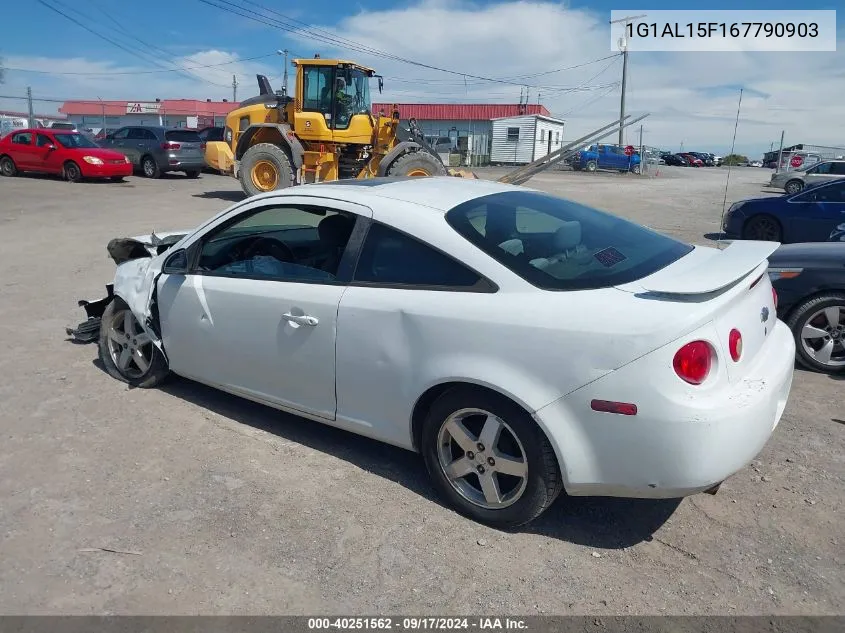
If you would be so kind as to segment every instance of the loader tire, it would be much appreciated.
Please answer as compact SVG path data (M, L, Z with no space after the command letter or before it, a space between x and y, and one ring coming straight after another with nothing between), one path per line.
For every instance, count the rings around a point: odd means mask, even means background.
M239 178L243 191L249 196L289 187L294 184L294 169L292 161L287 152L279 146L269 143L260 143L248 148L241 160Z
M393 161L386 170L386 175L390 177L410 177L443 176L447 175L447 171L444 165L434 157L427 152L421 151L405 153Z

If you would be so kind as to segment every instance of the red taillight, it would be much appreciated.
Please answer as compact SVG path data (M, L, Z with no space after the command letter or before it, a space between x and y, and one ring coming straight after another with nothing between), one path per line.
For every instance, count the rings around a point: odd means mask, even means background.
M620 414L625 415L637 415L637 407L635 404L612 401L600 400L591 400L591 408L596 411Z
M180 149L181 145L179 143L171 142L165 142L161 144L162 149L169 150L176 150Z
M776 290L773 286L772 291L774 306L777 310L778 301L778 298Z
M729 334L729 351L732 359L736 362L740 359L742 352L742 337L740 332L736 329L732 329Z
M703 341L693 341L685 345L676 352L673 361L674 368L678 376L685 381L691 384L697 385L703 383L709 374L712 363L712 353L710 345Z

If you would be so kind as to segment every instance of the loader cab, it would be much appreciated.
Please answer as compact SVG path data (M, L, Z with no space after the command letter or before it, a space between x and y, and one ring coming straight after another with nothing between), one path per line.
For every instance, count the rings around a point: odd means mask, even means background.
M371 142L374 124L371 114L370 79L376 75L373 70L350 62L317 58L293 61L297 68L296 103L294 128L298 137L306 141L366 144Z

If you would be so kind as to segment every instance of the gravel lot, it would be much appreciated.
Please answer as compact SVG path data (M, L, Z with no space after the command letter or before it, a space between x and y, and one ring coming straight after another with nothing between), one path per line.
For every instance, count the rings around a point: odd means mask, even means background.
M160 390L132 390L110 378L97 363L95 346L69 343L63 329L85 318L76 300L101 297L115 269L104 248L110 237L192 227L241 197L235 180L210 174L194 181L176 175L155 181L133 178L122 184L69 184L48 178L1 179L0 322L0 425L0 613L357 614L845 614L843 487L845 476L845 409L842 380L798 370L790 401L775 435L754 464L727 481L716 496L699 495L681 502L562 498L538 521L518 533L499 532L465 520L437 502L418 456L232 397L181 379ZM726 170L662 168L657 178L547 171L528 185L575 198L702 245L719 227ZM733 170L727 201L760 194L770 172L748 168ZM507 170L488 169L482 177L493 177Z

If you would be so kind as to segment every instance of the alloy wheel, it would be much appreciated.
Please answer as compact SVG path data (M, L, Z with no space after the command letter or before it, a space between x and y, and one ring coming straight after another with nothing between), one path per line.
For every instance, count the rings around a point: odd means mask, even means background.
M140 378L148 372L151 364L153 351L153 344L150 338L141 328L139 323L130 310L126 309L115 313L107 331L107 339L109 354L116 367L125 376L132 379Z
M155 170L155 165L151 159L146 159L143 164L143 169L145 176L150 177L154 176Z
M507 507L519 500L525 491L528 480L527 454L517 435L507 423L496 415L481 409L470 408L456 411L444 421L438 433L437 453L439 465L447 479L456 492L473 504L484 509L499 509Z
M801 344L805 353L817 362L829 368L834 369L845 367L845 305L834 305L819 310L812 314L805 322L800 334Z

